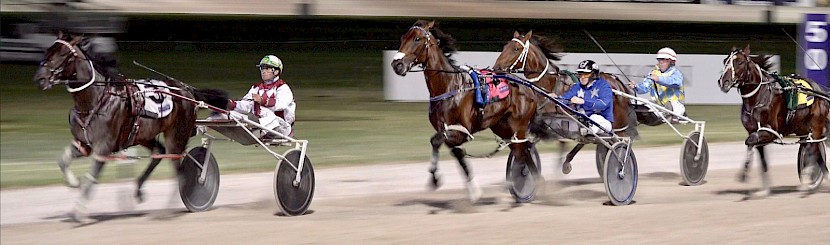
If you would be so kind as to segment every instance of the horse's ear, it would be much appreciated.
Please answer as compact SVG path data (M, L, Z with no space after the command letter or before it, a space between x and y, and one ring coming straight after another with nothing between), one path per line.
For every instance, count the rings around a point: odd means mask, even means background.
M532 35L532 30L530 30L525 36L525 37L527 40L531 39Z
M750 54L750 46L748 43L747 45L743 50L744 53L746 54Z
M69 42L70 43L74 45L74 44L78 44L85 39L85 35L81 34L69 34L70 39Z
M519 32L518 31L514 31L513 38L520 38L521 36Z
M435 23L434 19L433 21L431 21L427 24L426 29L429 30L433 28L435 24Z

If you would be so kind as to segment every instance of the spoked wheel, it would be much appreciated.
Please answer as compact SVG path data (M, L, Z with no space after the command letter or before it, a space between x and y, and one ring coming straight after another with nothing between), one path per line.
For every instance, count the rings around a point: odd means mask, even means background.
M809 183L808 188L811 192L816 189L820 186L823 181L824 177L824 169L822 169L821 161L826 161L826 150L822 142L818 142L816 143L800 144L798 152L798 171L799 179L803 182L802 172L808 167L812 165L813 167L813 171L809 178ZM810 144L820 144L820 156L816 156L811 160L810 152L806 148ZM816 158L820 157L820 159Z
M612 204L617 206L629 204L633 200L636 190L638 179L637 161L633 152L629 150L629 145L625 142L621 142L614 143L607 154L604 166L604 172L603 179L606 191Z
M220 178L219 175L219 170L216 159L211 152L209 159L205 164L205 157L208 150L204 147L195 147L189 151L182 161L179 173L179 191L183 202L187 209L192 212L199 212L209 209L215 201L218 195ZM202 171L207 171L204 181L199 181Z
M696 131L689 134L687 139L685 139L681 152L680 159L680 166L681 174L685 183L690 186L696 186L701 184L705 178L708 168L709 155L708 148L708 144L705 138L700 133ZM701 151L699 157L696 158L698 147L696 144L701 137L703 137L700 147Z
M275 168L274 183L274 195L280 209L285 215L291 216L302 215L307 211L311 203L315 187L315 182L314 171L310 160L306 154L300 175L300 179L298 183L294 183L299 165L300 155L300 150L296 149L291 149L284 154L285 159L280 162Z
M541 163L539 154L534 144L530 144L529 151L536 167L535 174L531 171L534 171L525 164L520 163L514 164L515 158L512 149L509 154L507 162L506 179L512 185L508 188L512 196L513 196L517 203L526 203L531 201L534 199L537 186L536 185L536 176L540 175L541 167Z
M609 150L608 149L605 145L601 144L597 143L599 144L596 144L596 165L598 173L601 179L604 175L604 165L607 154Z

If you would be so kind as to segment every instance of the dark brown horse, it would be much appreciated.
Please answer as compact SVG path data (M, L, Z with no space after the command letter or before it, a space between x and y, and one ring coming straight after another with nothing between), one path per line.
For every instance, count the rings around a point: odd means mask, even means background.
M479 110L474 104L473 82L469 74L454 64L451 54L455 52L454 39L440 30L434 21L418 20L401 38L401 45L391 64L395 73L403 77L416 65L422 66L430 97L429 121L437 133L430 139L433 148L430 171L432 175L432 187L436 188L441 184L437 174L438 168L439 147L444 144L450 148L453 155L458 161L465 174L469 199L474 202L481 196L481 189L476 183L473 175L464 158L466 154L461 145L472 139L474 133L488 128L499 137L511 141L511 146L517 163L533 163L529 156L527 137L528 126L536 111L537 98L529 88L515 84L510 84L510 95L502 100L489 104ZM534 164L528 164L532 172L536 173Z
M95 63L87 58L88 54L77 46L85 37L81 35L69 35L61 33L53 45L49 47L33 79L40 88L45 90L59 84L65 84L75 103L68 118L74 139L65 149L58 164L69 187L81 187L81 195L72 216L78 220L85 219L85 204L90 198L90 193L106 161L112 159L112 154L134 145L140 145L149 149L153 155L150 164L137 181L136 197L140 202L143 198L141 188L153 170L163 158L172 159L175 169L179 169L182 155L186 148L189 139L195 132L196 107L194 103L178 98L172 97L173 105L170 114L159 119L138 116L134 109L138 100L134 97L136 85L125 81L109 81L98 71ZM212 100L226 103L225 99L206 94L207 90L197 90L175 81L164 81L172 93L188 98L199 100ZM80 182L68 167L73 159L85 156L91 156L94 162L89 173L85 175L84 181ZM164 143L159 142L156 138L162 132L164 136Z
M533 35L532 30L524 35L514 31L513 37L503 48L493 67L496 72L513 72L519 70L523 71L524 75L527 79L548 91L557 95L561 95L579 81L562 70L552 62L560 60L561 49L553 40L540 35ZM637 118L629 99L622 96L614 96L614 114L613 131L619 136L626 136L638 139ZM600 73L601 77L606 80L613 89L634 95L633 91L615 76L608 73ZM578 143L568 154L564 162L560 161L566 167L562 170L569 173L569 163L578 151L583 147L585 143ZM542 106L537 116L543 117L558 113L553 103L548 103ZM546 134L540 130L533 130L535 135L545 138L557 138L557 135ZM560 158L564 153L565 141L560 141Z
M802 107L796 107L794 113L788 116L789 110L786 104L784 94L798 85L782 85L777 74L769 72L769 56L750 56L750 50L748 45L745 49L733 48L728 56L724 61L724 68L718 82L720 88L725 94L735 87L742 97L741 122L749 135L745 141L747 148L747 159L742 170L737 177L740 182L746 181L748 169L752 158L752 148L757 149L760 156L762 169L762 188L755 194L762 197L770 194L770 180L767 172L768 168L764 146L770 143L784 144L783 137L793 135L801 139L796 143L802 145L800 151L803 155L804 164L799 163L799 170L802 183L799 190L813 190L819 186L823 178L827 174L826 159L823 153L824 149L822 141L828 132L824 125L830 118L828 111L830 107L830 101L815 96L811 105ZM824 94L819 85L811 81L807 81L818 94ZM800 155L799 161L803 160Z

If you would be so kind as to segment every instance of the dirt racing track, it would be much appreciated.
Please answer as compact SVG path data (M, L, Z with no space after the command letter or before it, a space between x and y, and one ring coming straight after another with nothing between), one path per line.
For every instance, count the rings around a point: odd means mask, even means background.
M506 156L471 160L474 172L485 189L481 201L474 205L467 204L457 165L445 155L440 165L445 183L439 191L425 191L428 163L397 164L321 169L316 170L317 188L309 213L299 217L285 217L278 212L272 193L272 173L222 175L218 200L212 210L200 213L186 213L171 180L150 181L145 190L148 200L143 204L131 205L132 182L99 185L89 207L94 222L82 225L67 222L66 214L72 207L78 192L64 187L47 187L2 191L2 224L0 244L147 244L160 242L182 244L259 244L266 243L293 244L416 244L432 243L451 244L533 244L558 242L592 244L825 244L830 243L830 188L826 182L815 194L807 195L797 191L796 157L797 146L768 146L771 160L772 194L764 199L748 199L747 194L759 187L757 156L748 183L736 183L735 176L745 157L745 148L741 142L709 144L711 154L706 184L691 187L679 185L679 146L644 148L635 146L640 178L634 204L620 207L604 205L607 199L602 182L595 171L593 151L585 151L575 157L573 173L554 181L553 148L550 144L542 145L543 173L548 181L538 200L530 204L516 205L503 186Z

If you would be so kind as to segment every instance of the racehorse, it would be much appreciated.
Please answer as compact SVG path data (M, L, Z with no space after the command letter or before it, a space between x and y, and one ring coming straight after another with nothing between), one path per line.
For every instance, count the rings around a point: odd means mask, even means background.
M755 194L761 198L770 194L770 183L764 145L771 143L783 144L782 140L784 136L795 135L801 139L795 143L800 144L806 154L805 172L799 169L802 184L798 190L810 190L816 188L821 182L820 178L815 186L808 186L809 177L817 166L827 177L826 159L822 155L823 146L820 137L826 137L827 131L825 124L830 118L828 114L830 103L827 99L821 99L816 95L812 104L802 108L796 108L793 114L789 115L789 111L784 93L796 87L780 84L777 75L767 71L771 66L768 56L750 56L749 45L743 49L738 49L733 47L728 57L724 59L724 67L718 82L721 91L727 93L735 87L742 97L741 120L744 127L749 134L745 141L747 148L747 157L743 169L738 175L738 180L742 182L746 181L748 169L752 159L752 148L757 149L760 156L762 169L762 188ZM814 82L805 79L817 94L822 94L821 86ZM812 165L818 162L818 166Z
M460 146L471 139L474 133L489 128L495 134L503 139L510 139L510 145L517 163L531 163L527 139L528 126L536 111L537 101L533 91L526 87L515 84L509 84L509 97L488 104L483 108L477 108L474 104L474 84L468 72L455 65L451 55L456 51L454 38L440 30L435 21L418 20L401 38L401 45L391 64L395 73L404 77L416 64L422 67L430 97L429 120L436 132L431 138L432 152L430 171L431 175L431 185L433 189L440 187L440 178L438 172L439 147L443 144L448 146L461 167L466 178L466 185L469 201L476 202L482 193L465 159L465 150ZM534 164L527 164L534 175L538 174Z
M81 195L77 203L72 217L79 221L85 218L85 205L90 198L91 190L107 160L113 160L112 154L131 146L138 145L146 147L152 152L152 159L144 172L138 179L135 195L138 201L143 201L142 187L150 174L163 158L171 159L176 170L180 169L181 160L189 139L195 132L196 103L173 96L173 110L165 117L158 119L139 116L135 113L135 108L141 108L137 98L133 97L136 93L136 84L125 80L117 81L109 81L98 71L100 67L88 58L89 54L77 46L85 39L83 35L61 33L55 42L47 50L33 79L40 89L45 90L59 84L64 84L73 97L74 104L69 117L69 123L74 139L59 158L58 164L69 187L81 187ZM226 92L218 90L196 89L176 81L167 80L163 81L172 93L191 99L206 101L223 109L227 103ZM71 160L85 156L90 156L94 163L82 184L69 168ZM159 142L156 138L160 133L164 133L164 143Z
M514 72L518 70L522 70L526 78L548 92L557 95L562 95L578 82L577 78L573 77L567 73L560 70L552 61L559 61L561 48L551 39L540 35L533 35L532 31L528 31L525 35L520 35L519 31L514 31L513 38L505 44L493 67L496 72ZM614 114L613 131L619 136L627 136L638 139L637 120L635 112L628 98L615 95L613 100L614 106ZM534 125L531 129L534 134L552 140L561 136L545 133L538 120L556 113L565 113L560 110L555 110L554 106L540 106L540 111L537 115ZM604 72L599 75L605 79L614 90L622 91L633 96L633 91L615 76ZM579 142L568 154L564 162L560 161L563 166L563 172L567 174L570 170L570 162L576 154L586 144ZM564 155L565 141L560 141L560 157Z

